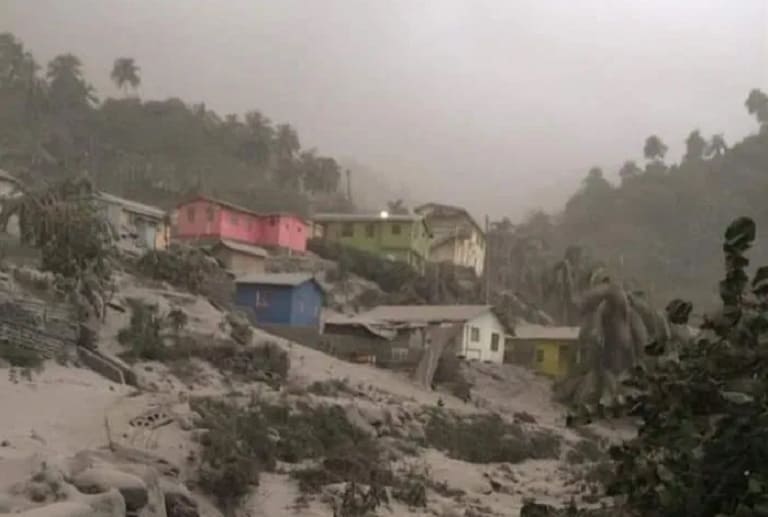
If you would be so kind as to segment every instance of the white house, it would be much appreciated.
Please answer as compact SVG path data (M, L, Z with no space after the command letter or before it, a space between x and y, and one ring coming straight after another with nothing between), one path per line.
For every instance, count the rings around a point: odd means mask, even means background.
M399 305L395 306L379 306L360 315L365 320L386 323L392 325L461 325L461 330L457 335L456 350L458 356L468 359L499 363L503 363L505 337L509 333L506 327L494 313L491 306L487 305Z
M424 217L426 222L430 228L433 236L430 246L429 261L434 262L447 262L472 269L478 277L482 275L484 266L486 246L485 232L471 215L464 208L434 203L429 203L417 207L414 211Z
M7 200L21 195L21 191L19 189L20 184L19 180L9 173L1 169L0 170L0 207ZM6 230L8 234L17 238L20 233L18 216L14 215L8 222Z

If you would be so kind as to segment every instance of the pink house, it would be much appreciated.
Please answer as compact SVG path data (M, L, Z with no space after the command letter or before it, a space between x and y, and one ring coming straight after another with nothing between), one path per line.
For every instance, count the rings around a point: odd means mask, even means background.
M263 214L226 202L202 196L199 196L178 205L173 230L173 238L180 240L216 241L224 239L257 246L278 247L300 252L305 252L309 229L307 223L300 217L290 214Z

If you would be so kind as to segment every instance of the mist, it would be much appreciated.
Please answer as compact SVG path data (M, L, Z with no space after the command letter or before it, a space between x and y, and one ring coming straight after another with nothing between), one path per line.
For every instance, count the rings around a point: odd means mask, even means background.
M223 114L258 109L277 122L290 122L300 133L303 144L373 171L353 177L354 183L376 175L375 195L404 195L412 202L434 200L465 205L477 215L520 217L535 208L556 209L572 193L591 166L600 165L611 178L625 159L641 159L643 139L655 132L671 147L668 160L678 160L687 134L698 127L705 136L721 132L732 141L756 129L743 104L748 91L768 84L768 8L763 0L724 1L463 1L278 1L231 0L227 2L184 0L109 2L94 0L1 0L0 31L14 32L42 63L62 51L79 55L101 98L117 93L108 76L115 57L132 56L141 68L143 98L179 97L189 102L202 102Z

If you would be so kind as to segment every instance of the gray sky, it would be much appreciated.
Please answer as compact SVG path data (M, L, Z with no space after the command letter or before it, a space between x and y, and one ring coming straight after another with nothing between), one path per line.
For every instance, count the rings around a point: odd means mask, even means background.
M339 158L350 157L375 171L417 201L432 199L464 204L477 214L521 216L535 207L556 208L572 191L591 165L598 164L612 174L626 158L640 159L644 137L657 132L670 147L672 160L678 160L687 132L698 127L705 135L722 132L732 142L755 129L742 104L751 87L768 88L768 0L270 0L0 0L0 30L15 32L42 62L63 51L74 52L84 61L89 78L102 94L115 92L108 78L114 57L133 56L141 67L143 98L178 96L190 102L202 102L222 113L259 109L275 121L288 121L298 128L303 144Z

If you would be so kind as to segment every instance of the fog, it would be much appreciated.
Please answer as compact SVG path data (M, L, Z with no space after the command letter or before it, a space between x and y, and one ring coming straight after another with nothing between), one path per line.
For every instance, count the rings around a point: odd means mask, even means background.
M288 121L298 129L304 146L316 146L324 153L365 165L392 188L370 187L389 196L403 192L412 201L438 200L466 205L477 215L519 217L535 207L556 208L576 187L590 165L601 165L611 177L624 159L641 159L643 139L655 132L671 147L669 159L678 160L687 134L698 127L705 136L723 132L731 142L756 128L743 105L749 89L768 85L768 10L766 0L677 1L509 0L488 1L256 0L134 0L130 2L95 0L0 0L0 31L13 31L42 62L67 50L79 56L102 97L116 92L108 77L115 56L133 56L141 68L141 95L146 98L177 96L191 102L202 102L223 113L258 109L277 122Z

